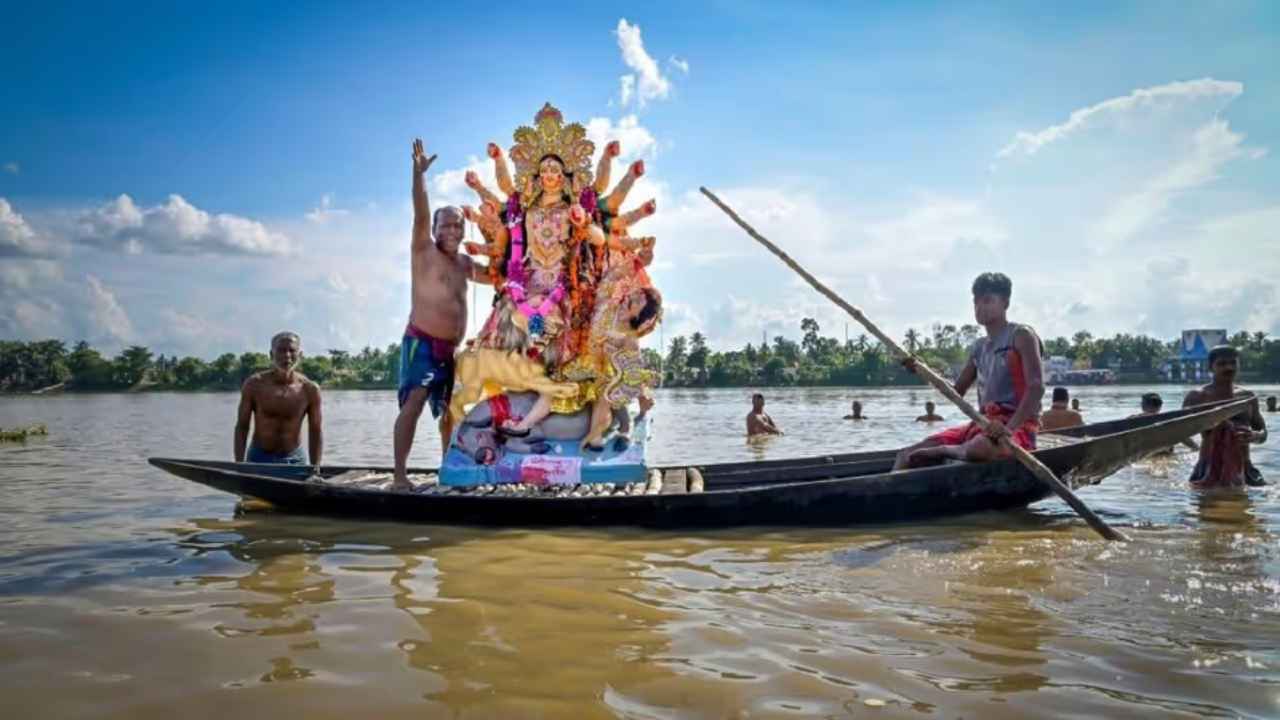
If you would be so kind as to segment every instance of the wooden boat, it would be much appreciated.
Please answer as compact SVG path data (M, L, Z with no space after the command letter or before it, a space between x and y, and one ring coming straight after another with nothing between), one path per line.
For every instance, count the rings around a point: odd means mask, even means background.
M149 458L151 464L180 477L247 498L261 499L284 511L449 524L524 526L630 525L660 527L703 527L749 525L825 525L880 524L1025 506L1050 496L1052 491L1013 460L980 464L960 463L892 472L895 450L752 462L743 462L663 469L665 490L657 494L558 495L548 492L517 494L431 487L431 492L399 493L341 481L361 472L390 473L390 468L324 467L316 480L308 467L161 458ZM1077 487L1096 483L1126 465L1212 427L1245 409L1249 400L1234 400L1159 414L1093 424L1042 435L1037 457L1065 481ZM690 488L683 480L690 468L700 471L703 488ZM410 474L433 473L419 468Z

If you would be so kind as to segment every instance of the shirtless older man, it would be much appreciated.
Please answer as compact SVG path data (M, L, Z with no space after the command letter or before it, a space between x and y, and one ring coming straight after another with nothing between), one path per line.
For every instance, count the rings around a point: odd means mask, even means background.
M394 478L391 489L409 491L406 464L420 416L429 399L433 416L438 418L443 448L447 451L452 426L447 412L454 380L454 350L464 335L467 322L466 292L468 279L477 282L489 282L487 270L458 252L463 237L464 221L462 213L453 206L440 207L433 216L430 210L424 175L437 156L426 156L421 139L414 141L412 149L412 190L414 217L411 239L411 313L402 343L398 397L400 410L394 426Z
M298 334L282 331L272 338L271 347L272 368L252 375L243 383L234 434L233 457L238 462L298 464L319 466L322 458L323 442L320 391L318 385L294 370L301 357L301 343ZM300 436L303 416L308 419L308 441L309 455L302 450ZM253 435L246 454L246 444L252 424Z

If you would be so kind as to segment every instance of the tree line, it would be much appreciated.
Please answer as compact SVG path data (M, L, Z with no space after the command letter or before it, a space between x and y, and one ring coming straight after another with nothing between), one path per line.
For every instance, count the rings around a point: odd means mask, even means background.
M816 319L803 318L799 342L781 336L736 350L713 351L702 333L672 338L665 353L644 349L645 365L662 373L665 386L682 387L921 385L921 381L894 361L885 348L864 334L843 341L822 335ZM70 347L58 339L30 342L0 341L0 391L19 392L61 386L74 390L103 391L134 389L235 390L252 374L270 367L269 357L262 352L226 353L211 360L153 354L146 346L129 346L111 358L82 341ZM1179 340L1164 341L1144 335L1119 334L1102 339L1082 330L1071 337L1045 339L1045 356L1066 356L1076 368L1113 369L1122 380L1153 382L1161 379L1160 366L1178 352ZM394 388L398 382L400 346L395 342L384 349L366 347L358 353L335 349L319 354L304 354L299 371L328 388ZM954 374L964 364L970 346L981 334L980 326L968 324L960 326L937 324L927 333L909 328L901 344L943 373ZM1271 339L1263 332L1239 332L1229 342L1241 350L1244 379L1280 381L1280 339Z

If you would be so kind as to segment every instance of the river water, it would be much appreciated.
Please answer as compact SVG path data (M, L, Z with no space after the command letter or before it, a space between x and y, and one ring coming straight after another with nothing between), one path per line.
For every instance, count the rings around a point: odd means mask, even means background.
M1280 717L1280 493L1275 486L1209 497L1187 489L1191 455L1132 467L1081 493L1085 501L1134 538L1128 545L1102 543L1056 499L1019 511L974 515L928 524L817 530L753 527L711 532L485 529L330 520L263 512L235 513L236 499L165 474L145 464L148 455L229 458L236 396L232 394L143 394L0 399L0 426L43 421L50 435L0 450L0 716L8 718L444 717L479 718L773 718ZM779 389L769 390L767 410L788 434L757 445L742 438L748 390L661 390L650 460L656 463L730 461L901 446L927 431L912 420L931 397L951 421L959 415L925 389ZM393 392L329 392L324 399L328 462L389 465ZM1078 389L1087 421L1112 419L1134 413L1144 387ZM439 440L424 421L413 462L433 466ZM1275 440L1254 450L1255 461L1274 482L1280 479ZM853 398L862 400L868 421L839 421ZM1166 407L1178 406L1183 389L1165 386Z

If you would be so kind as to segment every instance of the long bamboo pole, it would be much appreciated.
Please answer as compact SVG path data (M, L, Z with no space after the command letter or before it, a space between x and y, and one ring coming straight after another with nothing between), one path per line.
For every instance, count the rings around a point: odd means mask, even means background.
M913 357L893 339L883 332L856 307L851 305L819 281L773 243L761 235L707 188L701 186L700 191L705 195L753 238L762 244L824 296L843 309L897 356L904 358ZM1007 435L1001 438L1001 444L1036 477L1045 483L1105 539L1127 541L1127 537L1110 526L1099 517L1042 463L1029 452L1013 443ZM919 359L914 359L914 370L985 430L989 421L953 389L950 384Z

